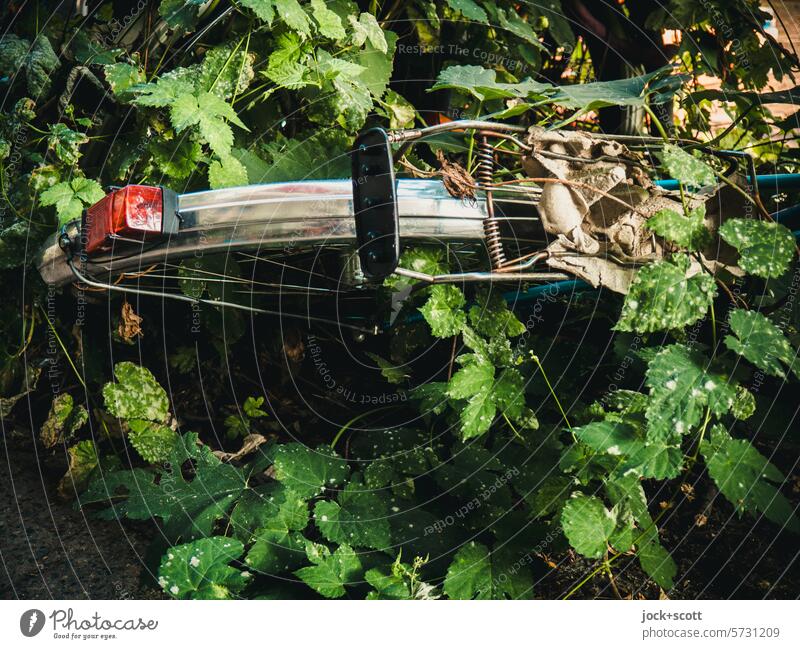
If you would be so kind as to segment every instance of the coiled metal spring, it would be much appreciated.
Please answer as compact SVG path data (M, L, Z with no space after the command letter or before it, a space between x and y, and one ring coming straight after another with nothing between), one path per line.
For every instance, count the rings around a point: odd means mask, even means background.
M500 225L494 214L492 191L494 180L494 151L485 134L481 135L476 156L478 160L477 172L478 184L486 193L487 218L482 222L488 251L492 266L496 270L505 265L506 261L504 250L501 238Z

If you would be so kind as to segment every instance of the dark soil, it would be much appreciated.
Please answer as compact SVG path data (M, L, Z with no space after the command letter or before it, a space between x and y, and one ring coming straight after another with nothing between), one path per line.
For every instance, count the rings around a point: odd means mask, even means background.
M56 449L55 454L36 450L32 439L6 432L0 450L0 598L49 599L136 599L160 597L160 591L152 586L143 567L145 551L149 541L146 525L138 529L113 521L101 521L89 517L58 496L56 489L64 469L63 449Z

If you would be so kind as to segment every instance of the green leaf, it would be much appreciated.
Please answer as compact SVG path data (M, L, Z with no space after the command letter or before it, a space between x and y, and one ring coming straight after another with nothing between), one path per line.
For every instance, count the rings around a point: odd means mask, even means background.
M463 292L455 286L447 284L439 284L432 286L429 299L419 310L429 325L434 336L441 338L448 338L459 334L466 323L466 315L463 310L465 299Z
M106 80L110 87L113 94L121 101L129 101L136 95L130 90L135 86L137 86L146 82L146 77L143 71L139 67L125 63L116 63L103 66L103 70Z
M700 159L672 144L664 144L663 150L659 155L662 163L671 177L678 180L682 183L694 187L702 187L716 184L716 177L712 168Z
M727 347L745 358L764 372L773 376L785 377L784 364L798 375L793 366L797 354L781 331L774 323L758 312L741 309L733 309L729 316L730 327L735 336L727 335L724 340Z
M631 284L615 329L621 331L634 331L638 333L645 333L663 330L683 328L704 317L716 294L716 285L712 276L703 272L688 278L686 276L691 263L689 257L683 254L674 256L671 260L660 260L647 265L638 271Z
M59 224L62 225L80 218L85 206L94 204L106 195L97 181L75 176L71 181L58 182L40 194L39 201L40 205L45 206L55 205L59 220Z
M672 68L663 68L637 77L562 86L556 87L556 93L549 99L555 104L585 112L608 106L641 106L646 102L651 82L668 72Z
M542 99L548 91L552 91L553 86L536 82L528 78L517 84L513 84L497 82L495 70L473 65L450 66L441 72L431 90L448 89L454 89L471 94L477 99L481 101L496 99L528 98L535 99Z
M488 338L499 336L515 337L520 335L526 331L525 326L508 307L505 301L498 291L491 292L481 291L476 296L476 304L469 309L469 321L478 333Z
M78 132L71 129L62 123L56 123L49 126L50 134L48 137L48 149L52 149L59 160L70 166L75 164L81 156L80 146L90 140L85 133Z
M711 373L706 369L707 359L683 345L675 344L667 347L658 353L650 363L647 372L646 383L650 390L650 399L646 413L648 425L647 435L648 441L658 440L667 442L687 433L701 422L706 408L718 415L726 414L733 405L736 394L736 384L723 376Z
M207 52L199 68L196 86L197 90L213 93L221 99L225 100L242 93L247 89L255 75L253 67L254 55L232 45L222 45L213 48Z
M377 568L373 568L365 572L364 578L375 590L367 594L366 600L403 600L412 599L412 595L409 587L401 575L395 573L391 567L381 567Z
M242 407L245 413L249 418L254 419L262 418L268 416L268 413L261 408L265 401L265 397L256 397L250 396L246 398Z
M412 104L398 93L393 90L389 90L386 94L383 101L386 115L389 119L389 125L391 129L395 129L408 128L413 126L416 115L416 110Z
M183 180L187 178L198 168L202 155L202 148L199 142L187 135L171 141L154 140L149 143L149 149L155 163L159 170L177 180Z
M231 567L229 563L239 559L244 549L241 542L224 536L214 536L170 548L162 559L159 571L159 584L167 594L177 599L231 599L250 582L250 574Z
M342 597L345 593L344 586L355 583L359 578L362 569L360 560L351 547L347 545L341 545L332 553L323 545L306 542L306 551L307 557L314 565L305 567L298 570L294 573L309 586L327 598L335 598Z
M318 26L318 31L324 36L336 40L343 40L346 36L346 32L343 26L341 19L338 14L328 8L325 0L311 0L311 4L313 16Z
M159 6L159 14L170 27L188 30L192 28L196 25L200 8L204 4L204 0L162 0Z
M750 274L766 279L779 277L787 271L795 255L795 242L791 230L778 223L736 218L724 221L719 231L721 237L729 244L737 249L740 255L738 263L741 269Z
M347 462L338 456L329 446L321 445L314 450L300 443L289 443L278 447L275 457L275 478L301 497L312 497L324 492L326 488L330 489L338 486L348 477L349 469Z
M240 5L252 9L259 18L271 26L276 17L292 29L306 37L311 36L311 26L309 18L297 0L241 0Z
M115 364L114 372L118 383L107 383L103 389L103 394L107 410L113 415L122 419L139 419L157 422L165 422L168 415L169 401L166 393L148 369L127 361Z
M466 18L472 21L476 21L487 25L489 20L485 11L472 0L447 0L447 4L454 10L460 13Z
M128 422L130 429L128 438L132 445L143 459L150 463L165 462L179 437L172 429L165 425L140 419L133 419Z
M615 516L604 506L602 501L593 496L576 493L565 503L561 516L563 530L572 547L579 553L589 558L596 559L604 555L607 549L607 544L616 525Z
M339 495L338 502L328 501L321 501L316 504L314 512L314 519L323 536L331 542L380 550L388 549L391 543L387 504L383 498L358 482L350 482Z
M172 542L182 539L186 541L210 535L216 521L227 514L247 485L242 470L220 461L207 446L200 445L196 433L187 433L175 445L165 466L156 470L135 469L102 472L89 486L80 499L81 505L97 502L114 505L100 515L104 517L127 518L134 520L162 519L161 531ZM194 470L190 480L183 476L182 467L191 460Z
M487 431L493 422L496 412L496 407L492 397L492 389L494 382L495 367L488 363L472 363L462 368L454 374L448 385L448 396L455 399L467 399L467 405L460 412L462 439L466 440L480 435Z
M253 489L246 490L232 511L230 518L230 524L233 535L244 543L248 543L259 536L260 532L266 529L276 531L302 531L307 526L309 518L308 506L305 500L279 483L271 482Z
M683 466L683 455L680 445L680 440L670 436L667 440L659 439L649 440L642 446L632 452L627 461L622 467L622 471L631 471L644 478L652 478L660 480L675 478L680 474Z
M701 205L690 211L688 217L670 209L664 209L659 211L646 222L646 227L666 240L682 248L693 250L698 250L707 244L710 239L710 234L705 225L705 206Z
M373 48L378 51L385 54L388 52L388 44L383 31L377 21L374 15L365 12L360 14L358 20L353 15L349 16L349 20L354 31L353 36L353 43L358 47L363 46L367 40Z
M521 373L515 368L506 368L500 375L493 387L491 395L494 402L501 412L507 417L513 420L517 419L523 414L523 410L525 403L524 393L525 389L525 382Z
M461 600L484 599L519 599L530 595L532 584L529 573L523 566L517 566L510 552L490 552L486 546L472 541L459 549L448 568L444 583L444 593L451 599Z
M609 421L591 422L584 426L574 428L573 432L580 441L596 451L616 456L623 455L629 455L640 450L644 441L637 435L634 427L625 423Z
M712 428L710 438L701 442L700 451L705 460L708 472L722 493L734 506L738 512L762 512L766 518L796 533L800 533L800 522L791 503L774 485L785 483L786 479L778 469L756 450L749 441L742 439L733 439L722 425L716 425Z
M248 184L248 175L245 166L237 159L231 155L226 155L219 160L215 160L210 164L208 174L210 188L215 189L237 186L244 186Z
M674 579L678 571L677 565L667 550L657 541L641 542L637 550L637 556L643 569L662 589L669 590L674 586Z
M367 352L367 354L377 365L380 370L383 377L389 382L393 384L402 384L408 376L403 369L403 367L395 364L371 352Z

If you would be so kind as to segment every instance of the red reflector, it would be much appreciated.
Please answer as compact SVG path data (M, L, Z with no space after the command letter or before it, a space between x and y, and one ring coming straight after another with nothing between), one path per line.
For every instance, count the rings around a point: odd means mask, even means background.
M83 223L84 249L87 253L110 249L114 238L123 238L144 241L150 236L161 233L163 220L163 202L162 189L158 187L131 185L113 191L87 210Z

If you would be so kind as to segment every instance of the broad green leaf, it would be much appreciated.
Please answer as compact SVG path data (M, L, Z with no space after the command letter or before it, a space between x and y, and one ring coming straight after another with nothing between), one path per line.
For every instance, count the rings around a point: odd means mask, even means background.
M271 164L265 166L262 174L257 177L249 176L250 183L261 183L304 180L310 179L344 177L350 174L350 161L348 153L352 140L338 128L319 130L311 136L289 140L278 139L264 146ZM322 149L326 152L324 157L318 154Z
M388 508L384 499L359 482L350 482L339 495L337 501L321 501L316 504L314 511L314 521L324 537L331 542L380 550L388 549L391 543L390 529L388 519Z
M231 599L250 582L250 573L231 567L230 563L240 558L244 549L242 543L237 540L222 536L214 536L170 548L161 560L158 582L165 592L176 599Z
M204 4L204 0L161 0L159 7L159 13L169 27L187 30L192 28L196 25L200 8Z
M663 589L668 590L674 586L674 579L678 571L678 567L670 554L661 544L658 540L647 539L639 544L636 554L644 571Z
M447 0L447 4L454 10L458 12L471 21L476 21L484 24L488 24L488 17L485 11L477 4L472 0Z
M309 512L306 501L280 483L272 482L253 489L246 490L231 513L230 524L233 535L248 544L262 530L267 529L277 531L303 531L308 524Z
M55 205L60 225L80 218L85 207L94 204L105 196L100 184L94 180L75 176L71 181L63 181L56 184L47 189L40 195L39 200L40 205L45 206Z
M237 186L243 186L248 184L248 175L245 166L237 159L231 155L227 155L217 160L215 160L210 164L208 174L210 188L215 189Z
M149 149L159 170L177 180L182 180L187 178L195 171L201 162L202 150L200 143L187 135L170 141L163 141L156 139L149 143Z
M694 250L702 248L710 239L710 234L705 225L705 206L701 205L694 209L686 216L670 209L662 209L646 222L646 227L668 241L675 244L679 247Z
M649 85L656 77L663 76L667 70L663 68L643 75L630 78L570 85L563 85L555 88L556 92L549 100L558 105L574 109L578 109L583 112L597 109L608 106L642 106L646 101Z
M602 501L593 496L576 493L565 503L561 516L561 521L564 532L572 547L578 552L586 557L596 559L601 557L606 552L608 542L616 525L615 516L604 506Z
M494 383L494 366L488 363L472 363L458 370L453 376L448 385L448 396L454 399L466 399L468 404L460 412L462 439L466 440L480 435L487 431L493 422L496 412L496 406L492 396L492 390Z
M122 101L128 101L136 95L130 90L135 86L145 83L146 79L144 72L137 66L132 65L125 63L114 63L103 67L105 78L109 85L113 94Z
M707 359L683 345L673 344L660 351L650 363L647 372L646 383L650 390L650 399L646 413L648 425L647 434L648 441L669 441L688 433L701 422L706 408L718 416L727 413L733 405L736 394L736 383L723 376L711 373L706 369Z
M276 18L286 24L290 28L306 37L311 35L311 24L309 18L297 0L241 0L239 4L253 10L256 15L270 26Z
M527 331L525 326L508 307L505 301L498 291L480 291L476 296L476 304L469 309L469 321L473 328L480 334L488 338L499 336L516 337Z
M525 566L516 566L510 552L490 552L486 546L472 541L460 548L449 567L445 579L443 589L448 598L460 600L485 599L518 599L530 596L532 581Z
M505 368L500 374L492 389L491 396L493 401L502 414L511 419L516 420L523 414L523 410L525 403L524 390L525 392L525 382L520 372L515 368Z
M357 20L354 15L349 16L349 20L353 29L353 43L359 47L364 45L368 40L372 48L385 54L388 52L388 45L386 37L377 20L372 13L362 12Z
M716 178L712 168L695 156L672 144L665 144L662 151L659 155L662 163L671 177L689 186L696 187L702 187L716 184Z
M385 112L389 120L389 125L391 129L409 128L413 126L416 115L416 110L410 102L393 90L387 91L383 101Z
M734 506L738 512L762 512L766 518L796 533L800 533L800 522L791 503L773 484L784 484L787 480L780 471L762 455L755 448L749 441L742 439L733 439L722 425L715 425L711 430L710 438L701 442L700 451L705 460L708 472L722 493Z
M677 477L681 472L683 465L683 455L680 445L680 437L672 436L666 439L652 439L633 451L622 467L622 471L631 471L640 477L662 480Z
M496 99L522 99L526 98L541 99L548 92L553 91L553 86L533 81L528 78L517 84L497 82L495 70L474 65L455 65L447 68L441 72L431 90L448 89L454 89L471 94L477 99L481 101Z
M300 443L289 443L278 447L275 457L275 478L300 497L312 497L338 486L348 477L349 469L347 462L338 456L329 446L321 445L314 450Z
M366 600L401 600L412 599L412 595L409 587L401 576L394 573L391 567L381 567L377 568L373 568L365 572L364 578L375 590L367 594Z
M213 48L207 52L199 68L196 87L200 91L210 92L225 100L242 93L246 90L255 75L253 67L255 56L251 53L246 53L242 47L237 48L231 45L222 45Z
M306 75L310 72L310 66L313 49L310 43L293 32L284 32L277 37L276 44L269 57L267 67L263 74L279 87L291 89L299 89L311 83L317 83L315 79L307 79Z
M644 333L685 327L704 317L716 294L716 287L713 277L703 271L687 279L691 259L685 255L676 255L670 260L660 260L647 265L638 271L631 284L615 329L621 331L634 331L638 333Z
M644 441L637 435L634 427L624 423L608 421L591 422L584 426L574 428L573 432L580 441L596 451L616 456L623 455L629 455L640 450Z
M727 347L745 358L767 374L780 377L785 377L784 364L798 375L793 366L796 358L796 353L781 331L774 323L758 312L741 309L733 309L729 316L730 327L735 336L727 335L724 340Z
M133 419L128 422L130 429L128 436L129 441L143 459L150 463L166 462L179 436L170 428L162 424L140 419Z
M738 263L741 269L750 274L766 279L779 277L787 271L795 255L795 242L791 231L781 224L747 219L734 218L724 222L719 231L721 237L729 244L737 249L740 255Z
M139 419L157 422L165 422L168 416L169 402L166 392L158 383L150 371L146 368L138 366L128 361L115 364L114 372L118 383L107 383L102 390L107 410L113 415L122 419Z
M101 503L114 505L100 514L104 517L127 518L134 520L162 519L161 531L172 542L180 540L188 541L210 535L216 521L227 514L247 485L242 470L220 461L207 446L200 445L196 433L187 433L175 445L165 466L156 470L134 469L101 472L80 497L81 504ZM194 470L189 480L182 474L182 467L191 460Z
M343 40L346 36L346 32L343 26L341 19L338 14L328 8L325 0L311 0L311 4L313 16L317 24L319 32L324 36L336 40Z
M429 299L419 310L431 328L433 335L440 338L448 338L459 334L466 323L466 314L463 310L465 299L463 292L455 286L447 284L439 284L432 286Z
M89 138L85 133L74 131L62 123L57 123L49 125L50 134L48 137L48 149L51 149L59 160L70 166L76 164L81 156L80 146L88 142Z
M360 560L351 547L347 545L341 545L332 553L324 545L306 542L306 552L308 560L314 565L305 567L298 570L294 573L309 586L327 598L337 598L345 595L345 585L355 584L361 575L362 568Z

